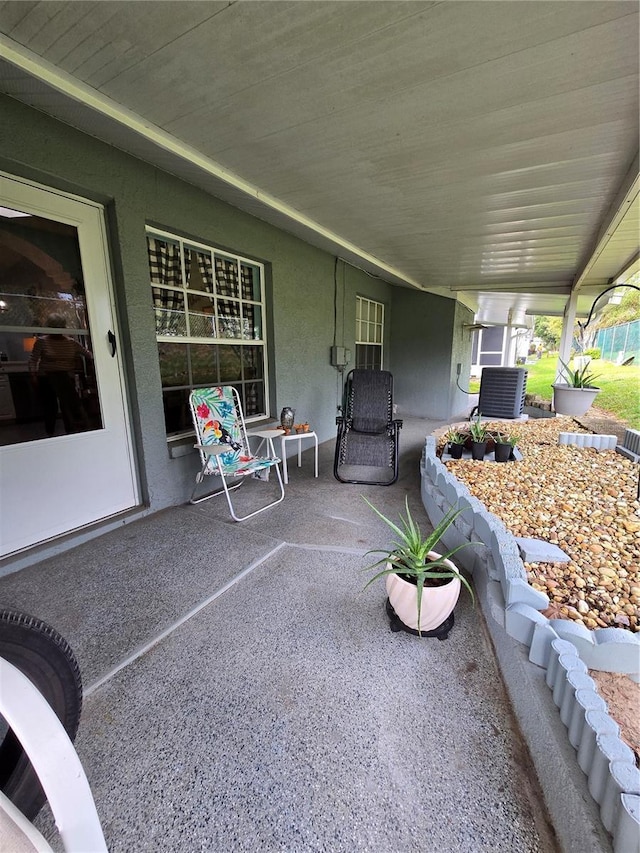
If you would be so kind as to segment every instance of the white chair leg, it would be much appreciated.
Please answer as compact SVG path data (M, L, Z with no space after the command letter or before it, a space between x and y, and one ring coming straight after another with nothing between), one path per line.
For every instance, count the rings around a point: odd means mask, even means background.
M223 494L227 489L232 490L239 488L242 484L244 480L241 480L236 484L230 487L225 487L204 495L202 497L195 499L194 497L199 486L205 478L204 472L208 464L209 460L206 460L199 473L196 477L196 482L189 501L190 504L198 504L211 498ZM221 477L223 484L224 486L224 477Z
M285 495L283 482L278 462L271 467L275 468L279 483L280 489L280 494L278 498L254 511L243 516L238 516L235 512L229 492L233 489L228 488L224 477L222 477L222 482L226 498L232 518L237 522L241 522L250 518L278 504L283 500Z

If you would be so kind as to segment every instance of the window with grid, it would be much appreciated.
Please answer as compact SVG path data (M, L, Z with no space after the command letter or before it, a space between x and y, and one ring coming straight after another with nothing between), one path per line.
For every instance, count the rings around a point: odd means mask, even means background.
M384 304L357 296L356 301L356 336L355 343L356 369L382 369L383 357L384 309Z
M268 415L268 394L266 370L264 271L263 265L239 256L163 232L147 229L147 243L151 286L162 381L165 422L168 437L191 431L192 423L188 402L189 394L193 388L229 384L237 388L247 420Z

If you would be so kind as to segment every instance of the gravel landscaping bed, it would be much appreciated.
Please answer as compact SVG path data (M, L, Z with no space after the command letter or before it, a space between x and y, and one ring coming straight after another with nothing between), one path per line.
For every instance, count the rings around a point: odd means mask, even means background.
M503 464L444 458L446 465L489 510L500 518L513 536L543 539L560 547L570 558L568 563L525 563L530 584L548 595L551 605L545 615L554 618L567 618L583 624L586 628L615 627L640 632L640 504L637 499L639 466L614 451L602 451L557 443L559 432L586 432L570 417L557 417L549 419L536 419L509 425L508 430L517 430L522 460ZM495 422L488 427L497 429L506 425Z

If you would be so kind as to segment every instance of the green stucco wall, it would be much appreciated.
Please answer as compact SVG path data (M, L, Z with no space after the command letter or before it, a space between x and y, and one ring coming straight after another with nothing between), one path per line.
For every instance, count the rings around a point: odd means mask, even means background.
M456 364L462 363L461 377L469 377L469 361L470 335L461 326L472 321L472 312L453 300L404 288L395 288L391 326L391 359L393 364L395 397L399 414L428 418L448 420L464 411L467 397L456 388Z
M456 402L451 392L452 342L456 321L456 302L395 287L355 268L281 230L232 207L189 184L5 96L0 96L0 170L106 204L118 315L142 490L145 502L154 510L184 502L190 494L197 463L195 452L173 459L166 442L154 321L149 283L144 229L147 223L261 260L269 265L272 290L270 352L272 367L272 416L277 417L283 405L290 405L315 428L322 442L335 436L335 417L344 378L330 363L330 346L335 343L354 349L356 294L383 302L386 307L385 367L395 373L398 406L407 413L447 418Z

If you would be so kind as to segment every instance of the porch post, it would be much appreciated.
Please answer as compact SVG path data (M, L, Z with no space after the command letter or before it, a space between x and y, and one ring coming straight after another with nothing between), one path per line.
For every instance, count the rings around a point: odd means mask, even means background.
M556 368L556 373L555 382L562 382L562 367L560 362L569 363L572 342L576 316L578 290L573 288L565 306L563 324L559 348L559 356Z
M507 323L505 331L506 339L506 346L503 338L503 349L504 357L503 366L510 366L515 364L514 347L514 341L512 321L512 309L510 308L508 312Z

